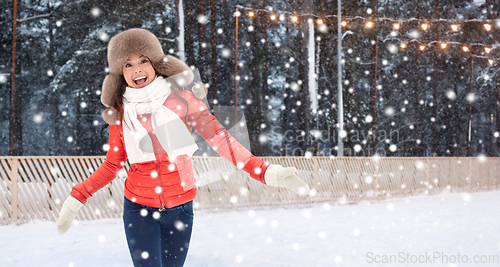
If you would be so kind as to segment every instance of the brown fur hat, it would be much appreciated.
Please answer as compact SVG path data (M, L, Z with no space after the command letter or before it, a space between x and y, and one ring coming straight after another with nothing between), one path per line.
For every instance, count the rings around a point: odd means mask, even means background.
M124 80L122 70L123 65L131 55L142 55L148 57L151 61L155 70L158 75L169 77L176 75L174 82L183 87L189 84L193 81L193 74L187 65L180 60L172 56L164 55L161 45L159 41L154 34L144 29L134 28L122 32L114 36L110 41L108 45L108 62L110 71L104 80L102 88L101 101L105 106L109 107L113 106L113 95L121 94L121 90Z

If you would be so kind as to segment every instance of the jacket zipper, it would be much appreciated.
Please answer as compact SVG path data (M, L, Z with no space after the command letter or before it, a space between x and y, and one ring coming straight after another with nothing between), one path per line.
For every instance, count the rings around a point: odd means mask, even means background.
M157 180L159 188L161 189L160 195L161 207L158 209L161 213L161 211L165 211L166 209L164 202L163 194L163 190L161 182L161 178L160 171L159 163L158 159L156 160L155 160L157 176Z

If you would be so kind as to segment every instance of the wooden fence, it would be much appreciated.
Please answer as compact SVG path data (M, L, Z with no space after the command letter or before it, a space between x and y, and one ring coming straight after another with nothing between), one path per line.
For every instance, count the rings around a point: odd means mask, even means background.
M254 206L273 206L295 204L306 204L330 201L349 202L363 200L379 200L389 198L425 194L436 194L446 190L454 192L471 192L498 189L500 184L500 158L400 158L314 157L261 157L264 161L285 166L296 166L298 176L311 186L312 190L309 196L300 197L288 190L264 185L252 179L245 172L238 170L226 160L218 157L193 157L192 161L198 183L198 194L195 200L195 209L219 209ZM73 185L81 182L100 166L106 157L0 157L0 225L25 223L36 219L56 221L62 204L69 194ZM127 164L117 178L94 195L77 215L77 220L89 220L120 217L122 213L124 183L129 165Z

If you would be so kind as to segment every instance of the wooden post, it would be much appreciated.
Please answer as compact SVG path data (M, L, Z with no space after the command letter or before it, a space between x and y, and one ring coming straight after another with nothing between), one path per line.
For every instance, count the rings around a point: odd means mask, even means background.
M19 177L18 166L19 168L18 160L20 160L16 157L12 157L10 161L11 171L11 176L10 174L11 182L10 188L11 198L11 209L10 213L11 217L11 224L20 224L20 221L18 217L18 190L19 192L18 185Z
M430 163L429 158L426 158L425 163L426 179L426 183L427 189L426 189L429 193L430 195L430 187L431 183L430 178Z

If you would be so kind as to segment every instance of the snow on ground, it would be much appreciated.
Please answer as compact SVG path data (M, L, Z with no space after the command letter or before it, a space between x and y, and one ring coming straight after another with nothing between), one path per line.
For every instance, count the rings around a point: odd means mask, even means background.
M362 202L352 205L340 205L336 203L320 203L305 207L291 207L221 211L196 211L193 238L185 267L207 266L369 266L500 266L500 191L467 194L459 193L447 193L431 196L420 196L382 201ZM107 219L103 220L78 222L65 235L59 236L54 222L37 221L19 226L0 226L0 266L132 266L126 243L121 219Z

